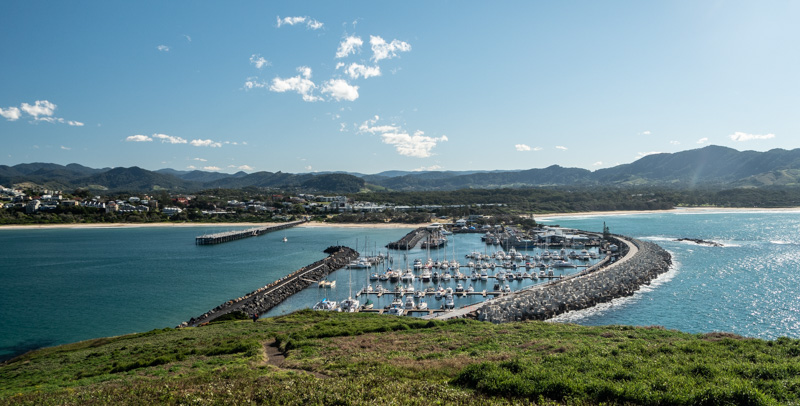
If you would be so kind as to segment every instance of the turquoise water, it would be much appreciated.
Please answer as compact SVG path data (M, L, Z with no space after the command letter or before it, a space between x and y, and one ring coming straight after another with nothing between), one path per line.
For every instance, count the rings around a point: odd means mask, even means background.
M782 336L800 338L800 212L764 212L673 213L561 218L546 223L599 231L605 221L612 232L652 241L667 249L673 255L674 269L632 297L617 300L610 304L561 316L557 320L588 325L624 324L629 325L657 325L688 332L726 331L746 336L772 339ZM683 237L711 240L725 244L722 248L673 241Z
M181 228L0 230L0 359L39 347L174 326L225 301L242 295L325 256L323 249L340 243L371 254L407 233L410 229L328 228L295 228L285 231L288 242L282 242L283 232L212 246L194 246L195 235L224 230L205 226ZM613 232L654 241L673 253L675 268L630 298L621 299L606 305L561 316L558 320L590 325L610 324L657 325L689 332L728 331L751 337L770 338L781 336L800 337L800 212L696 213L690 214L673 213L564 218L546 222L600 232L604 220ZM339 301L369 283L366 270L334 272L337 288L327 290L310 287L269 312L267 316L282 314L310 306L323 297ZM476 234L455 236L456 256L465 265L465 252L486 250ZM673 241L681 237L699 238L724 243L725 247L717 248ZM405 260L401 252L391 252L395 268L401 268ZM419 249L409 252L408 261L428 255ZM475 298L455 298L458 307L481 299ZM432 251L431 257L444 259L444 251ZM514 290L532 282L510 282ZM439 308L440 302L427 298L430 308ZM492 288L478 283L474 286L478 291ZM452 258L452 246L448 246L447 259ZM425 287L417 280L415 288ZM377 300L378 308L386 304Z

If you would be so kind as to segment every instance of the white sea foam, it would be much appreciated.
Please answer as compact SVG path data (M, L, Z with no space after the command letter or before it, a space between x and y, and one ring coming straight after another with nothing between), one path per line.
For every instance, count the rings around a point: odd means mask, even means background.
M659 276L647 285L643 285L631 296L616 298L609 302L599 304L587 309L577 310L564 313L547 320L548 322L565 323L577 323L586 318L597 315L601 315L612 309L629 305L638 302L644 295L655 290L660 286L669 282L677 275L680 268L680 263L674 260L675 256L674 253L670 252L673 258L673 263L670 270Z

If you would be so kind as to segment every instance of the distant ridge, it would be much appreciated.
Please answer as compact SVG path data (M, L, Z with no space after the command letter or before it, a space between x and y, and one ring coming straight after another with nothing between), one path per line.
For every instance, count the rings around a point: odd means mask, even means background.
M567 168L555 165L545 168L510 171L386 171L372 175L338 172L293 174L280 171L230 174L202 171L180 171L168 168L152 171L136 167L95 169L76 164L62 165L47 163L30 163L11 166L0 165L0 184L8 186L28 182L55 189L93 188L114 191L140 191L163 190L188 192L210 188L240 188L251 187L285 189L289 188L326 193L353 193L371 185L397 191L452 190L470 188L508 188L562 186L651 186L685 188L701 186L710 187L745 187L800 186L800 149L789 150L775 149L766 152L740 151L730 148L712 145L703 148L678 152L648 155L631 163L594 171L578 168Z

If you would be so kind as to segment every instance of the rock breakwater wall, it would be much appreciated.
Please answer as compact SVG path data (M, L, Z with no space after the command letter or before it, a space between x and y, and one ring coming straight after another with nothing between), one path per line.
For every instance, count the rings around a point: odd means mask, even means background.
M250 316L263 314L289 297L316 282L320 281L330 273L345 266L359 256L358 252L348 247L342 246L334 246L324 250L329 256L299 269L284 277L241 297L226 302L199 316L181 324L179 327L196 326L210 322L224 315L237 311L242 312Z
M606 258L607 263L600 263L576 275L489 301L477 310L474 314L477 319L496 323L527 320L544 320L568 311L588 308L617 298L631 295L643 285L647 284L661 274L668 271L671 264L671 255L657 245L650 242L620 237L614 242L621 248L620 259L609 264L610 258Z
M389 243L386 247L390 249L403 250L408 250L414 248L422 239L427 237L429 233L425 227L420 227L410 232L398 241Z

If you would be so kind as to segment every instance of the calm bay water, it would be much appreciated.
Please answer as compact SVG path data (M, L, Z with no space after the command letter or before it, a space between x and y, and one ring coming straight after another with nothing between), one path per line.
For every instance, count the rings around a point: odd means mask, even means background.
M339 243L370 254L404 235L410 229L293 228L285 232L288 242L282 242L283 232L212 246L194 246L194 236L228 229L204 226L180 228L164 228L0 230L0 359L37 347L174 326L236 296L240 296L325 256L323 249ZM547 223L600 232L604 220L613 232L653 241L672 252L676 268L631 298L620 299L609 305L561 316L558 320L590 325L607 324L659 325L688 332L728 331L751 337L770 338L781 336L800 337L800 212L739 212L690 214L672 213L560 218ZM338 285L329 291L312 286L270 311L267 316L282 314L310 306L324 296L339 301L369 283L367 270L341 271L332 274ZM456 257L465 265L464 252L486 250L476 234L455 236ZM673 241L681 237L699 238L724 243L722 249ZM406 262L401 252L391 252L397 269ZM419 249L409 252L408 261L428 255ZM480 299L456 299L457 307ZM434 251L430 256L444 259L445 251ZM511 282L513 290L531 282ZM447 259L453 257L452 246L448 246ZM441 304L428 298L430 308ZM492 288L476 284L476 291Z

